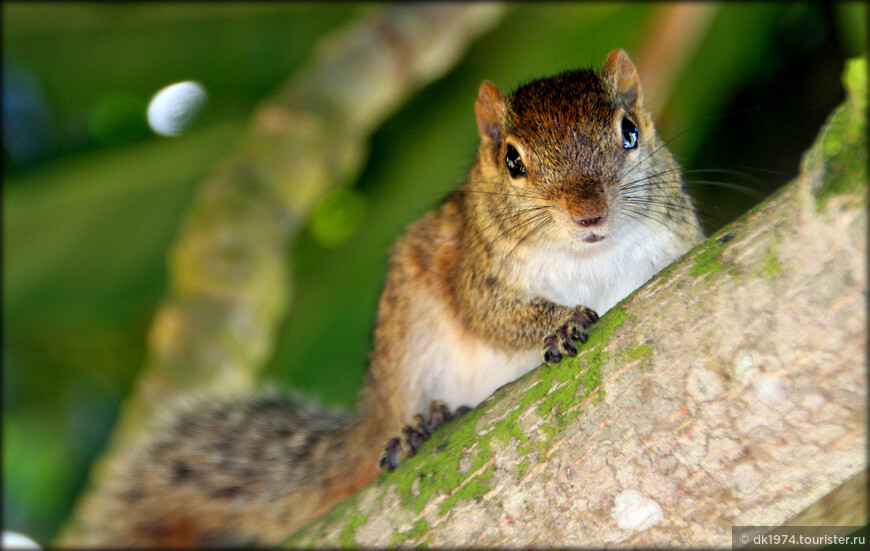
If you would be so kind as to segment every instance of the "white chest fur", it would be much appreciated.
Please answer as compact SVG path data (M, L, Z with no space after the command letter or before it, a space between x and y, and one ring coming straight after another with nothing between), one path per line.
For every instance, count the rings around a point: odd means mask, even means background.
M418 351L416 360L422 362L425 368L419 371L422 393L416 406L419 413L427 412L429 402L434 399L445 401L452 410L463 405L474 407L503 385L518 378L542 362L542 352L540 348L526 350L508 351L494 347L483 341L472 336L453 322L448 321L437 326L435 338L428 341L424 349Z
M521 284L530 294L567 306L583 305L591 308L601 315L685 252L685 248L674 234L643 224L639 224L610 235L603 241L585 246L581 250L569 249L556 243L536 244L522 260L524 265L515 272L523 275Z
M565 306L586 305L601 315L684 252L685 247L674 235L641 224L614 235L579 252L554 245L531 244L516 260L515 273L524 274L519 282L530 295L542 297ZM433 338L421 341L408 360L421 364L415 372L419 378L415 383L422 389L416 407L418 412L426 413L430 399L444 400L451 408L467 405L473 407L501 386L521 376L542 362L542 348L510 351L494 347L463 330L452 317L445 315L442 305L432 304L421 309L421 318L429 318L426 328Z

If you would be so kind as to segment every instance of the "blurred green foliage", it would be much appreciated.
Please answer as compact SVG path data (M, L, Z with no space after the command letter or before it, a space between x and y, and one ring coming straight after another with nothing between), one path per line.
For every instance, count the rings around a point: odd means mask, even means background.
M82 4L6 2L2 4L4 72L3 299L3 528L23 531L45 544L54 536L84 481L90 463L104 444L120 404L143 363L148 326L166 282L166 255L196 186L232 148L254 106L304 61L317 37L377 6L340 3L308 4ZM329 195L294 250L294 300L267 377L333 405L352 407L362 382L374 314L391 242L415 219L458 185L474 155L477 139L472 106L481 80L489 79L507 91L529 79L580 66L599 66L611 49L621 46L637 57L659 5L653 4L515 4L501 25L476 43L458 67L415 97L373 136L369 163L353 188ZM684 165L691 168L738 167L739 174L712 177L769 193L796 173L799 157L830 110L843 96L839 79L844 59L866 49L867 4L729 3L722 6L692 61L679 76L659 130ZM190 78L201 82L209 93L209 102L189 132L179 138L158 138L146 130L144 113L148 98L165 85ZM16 158L6 133L8 68L37 82L47 115L35 118L46 135L32 157ZM711 229L728 221L756 202L755 198L698 182L692 186Z

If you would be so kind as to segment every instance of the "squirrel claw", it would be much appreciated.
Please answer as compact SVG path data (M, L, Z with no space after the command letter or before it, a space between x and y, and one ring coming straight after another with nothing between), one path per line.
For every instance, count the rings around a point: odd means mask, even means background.
M559 363L564 355L574 357L579 353L573 340L577 340L585 344L588 340L588 334L584 329L599 319L597 313L582 305L576 307L569 319L552 333L544 338L543 357L544 361L549 364Z
M396 469L399 463L400 459L401 446L399 438L392 438L387 442L380 458L378 466L381 471L392 471Z
M412 457L416 454L417 450L431 435L419 421L413 426L405 426L402 430L402 441L405 445L406 452L408 457Z
M555 364L560 362L562 358L562 355L559 349L557 337L554 333L544 338L544 350L543 357L545 362L549 364Z
M391 438L386 444L378 463L380 470L385 471L393 471L399 466L403 450L406 457L413 457L421 445L430 438L432 433L442 425L467 413L471 408L467 406L461 406L452 412L447 405L441 401L434 400L429 404L428 420L418 413L414 418L414 424L403 427L400 437Z

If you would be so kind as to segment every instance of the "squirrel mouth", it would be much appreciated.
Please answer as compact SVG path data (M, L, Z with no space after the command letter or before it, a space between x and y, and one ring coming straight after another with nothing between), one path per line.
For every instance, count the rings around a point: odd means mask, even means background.
M606 212L604 214L585 217L586 218L573 217L573 221L578 225L586 229L581 239L587 243L595 243L604 240L607 234L605 226L607 221L608 216ZM596 230L600 231L602 233L596 233Z
M583 237L583 241L587 243L595 243L604 240L606 236L592 233L591 233Z

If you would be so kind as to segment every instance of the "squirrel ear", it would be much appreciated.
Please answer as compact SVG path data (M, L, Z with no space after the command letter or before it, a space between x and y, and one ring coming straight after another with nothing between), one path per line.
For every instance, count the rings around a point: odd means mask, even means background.
M498 148L503 138L506 101L504 94L491 81L484 81L480 86L478 98L475 105L475 111L479 133L483 142L490 142Z
M629 108L641 106L643 101L643 94L637 69L623 49L616 49L609 54L601 73L613 86L619 99Z

